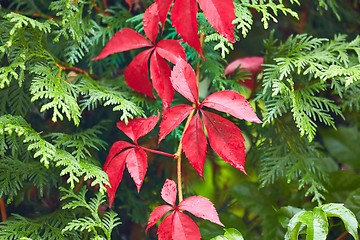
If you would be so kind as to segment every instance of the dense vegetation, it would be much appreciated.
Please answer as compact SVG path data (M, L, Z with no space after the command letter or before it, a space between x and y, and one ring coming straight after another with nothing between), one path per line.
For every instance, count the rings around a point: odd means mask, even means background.
M0 1L0 208L2 220L0 224L0 239L157 239L157 225L145 232L150 213L168 199L160 192L166 179L179 179L179 170L171 155L178 161L179 142L183 141L184 122L158 144L158 135L163 136L159 124L140 136L135 136L134 149L152 149L157 151L147 152L148 169L140 190L131 170L125 170L111 208L106 194L109 190L109 177L103 168L111 147L117 141L132 142L126 124L140 118L163 116L169 102L174 106L191 102L205 119L208 111L230 122L242 131L246 148L246 175L222 156L209 138L205 166L192 169L194 165L187 151L181 156L191 162L183 161L179 182L185 198L196 195L208 198L215 206L223 227L190 215L199 227L203 239L243 239L301 239L358 239L358 222L360 218L360 113L360 2L356 0L303 0L234 0L234 12L235 42L213 28L208 16L200 8L197 17L200 48L181 34L183 41L178 41L185 50L187 61L193 69L199 84L199 97L202 101L209 95L226 90L233 90L245 97L263 124L244 115L241 119L231 111L216 111L208 104L198 105L198 99L184 95L184 87L176 90L173 102L169 100L165 92L155 87L154 97L128 85L124 78L128 66L144 49L123 51L96 59L113 36L122 29L131 28L143 36L150 36L143 22L144 13L155 1L87 0L18 0L8 1ZM154 40L181 39L174 12L170 13ZM226 65L239 58L242 65L225 75ZM178 63L165 59L175 74ZM182 25L187 28L192 24L183 19ZM229 10L223 8L220 16L226 15ZM211 133L205 122L206 134Z

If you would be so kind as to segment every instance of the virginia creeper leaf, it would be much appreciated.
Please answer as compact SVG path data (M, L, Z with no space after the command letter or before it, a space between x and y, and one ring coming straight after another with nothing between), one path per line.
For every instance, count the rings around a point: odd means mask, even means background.
M176 184L173 180L167 179L166 180L163 186L161 193L161 195L164 201L165 201L172 206L175 206L176 202L177 188Z
M155 225L157 221L161 219L166 213L172 209L172 207L168 205L162 205L157 207L151 212L146 229L146 233L148 230L148 229Z
M198 0L200 7L211 26L213 26L217 32L223 36L229 41L233 43L235 41L234 36L234 26L232 22L235 18L235 9L234 5L233 0Z
M146 9L146 10L143 17L143 23L144 31L147 37L154 43L155 43L157 35L158 35L159 27L158 22L159 24L160 19L159 18L157 4L155 3L151 5Z
M164 29L164 27L168 12L169 12L170 7L173 2L173 0L155 0L158 6L159 16L162 25L162 29Z
M185 60L179 59L175 66L174 67L172 72L171 73L171 81L174 88L177 91L187 99L193 103L197 103L198 101L198 87L196 81L196 76L194 71L192 68Z
M150 71L152 79L152 82L155 89L162 100L163 104L163 108L165 109L169 107L174 97L174 89L171 84L170 79L171 70L169 66L163 58L159 57L159 55L155 52L154 52L151 57L150 64Z
M168 39L166 40L160 40L156 45L156 52L163 58L164 58L174 64L176 64L179 58L186 60L186 55L184 49L177 40Z
M128 28L123 28L114 35L105 46L98 56L92 59L93 60L99 60L104 58L112 54L140 48L144 47L148 47L153 45L151 42L141 35L132 29Z
M230 114L239 119L243 119L251 122L262 123L258 118L249 103L242 95L237 92L230 90L225 90L220 92L216 92L207 97L201 104L201 105L221 111Z
M190 217L183 213L176 211L174 212L173 223L173 229L172 240L199 240L201 239L201 235L198 227L196 224Z
M154 96L152 92L152 86L149 79L148 74L148 60L153 50L154 49L150 49L142 52L136 56L134 58L125 70L124 74L125 80L128 86L134 90L138 92L142 93L150 97L154 98Z
M128 124L124 124L126 123L122 121L116 123L116 126L122 131L131 139L137 144L137 140L141 137L144 136L152 130L156 125L159 119L159 113L158 115L147 117L149 118L136 118L129 121Z
M129 149L122 152L113 158L111 162L107 165L107 167L103 169L107 174L109 179L110 186L106 186L108 196L109 200L109 206L111 209L116 193L116 191L122 179L125 166L125 164L126 158L128 154L132 149Z
M181 104L164 110L162 117L162 120L160 124L159 143L173 130L188 116L193 109L193 107L189 105L185 104Z
M111 147L107 156L105 163L103 167L103 169L106 169L109 164L115 156L125 149L131 147L135 146L127 142L123 141L116 141Z
M185 130L184 135L182 139L183 148L184 152L190 163L202 178L203 176L203 172L206 155L207 143L205 134L203 129L202 122L198 113L196 113L191 120L189 125L187 129Z
M172 212L171 214L164 218L164 219L159 226L157 233L158 237L158 240L174 240L172 236L173 234L173 227L174 229L173 222L175 212Z
M199 196L194 196L184 199L177 207L181 210L187 211L191 213L197 217L207 220L208 220L219 225L223 226L219 219L218 214L214 206L209 199Z
M146 174L147 169L148 165L147 160L147 156L144 150L140 148L136 147L131 149L130 149L127 155L126 160L126 164L127 168L137 187L138 192L139 192Z
M202 51L198 35L198 25L196 15L198 11L198 7L196 1L197 0L176 0L172 9L171 13L171 17L172 23L176 30L176 31L183 39L186 42L198 52L202 55Z
M239 82L243 85L247 87L252 90L253 90L254 87L255 75L262 71L263 68L262 65L264 62L264 57L253 56L251 57L239 58L230 63L225 69L225 76L234 72L239 68L241 68L239 72L248 71L251 73L250 79L243 81Z
M212 148L218 155L237 169L245 173L246 173L244 168L245 160L245 153L244 138L241 133L241 131L235 124L228 120L216 114L209 112L205 111L201 111L203 115L204 124L207 131L210 144Z

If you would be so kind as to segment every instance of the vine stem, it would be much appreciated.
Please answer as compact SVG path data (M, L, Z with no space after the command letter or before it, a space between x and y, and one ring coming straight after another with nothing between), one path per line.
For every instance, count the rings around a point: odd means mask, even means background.
M348 232L346 231L344 232L337 238L335 239L337 240L341 240L345 239L346 235L347 237Z
M175 161L176 159L177 171L177 177L178 195L179 203L183 200L182 185L182 171L181 167L182 157L181 153L182 153L182 141L184 134L184 133L189 125L192 118L196 110L197 109L193 109L189 115L186 122L182 135L181 139L179 143L178 148L175 154L174 155Z
M0 199L0 204L1 220L4 222L7 218L7 214L5 204L4 199L2 196Z
M175 158L175 154L172 154L156 150L151 149L141 146L138 147L148 152L150 152L156 154L163 155L171 158Z
M182 154L182 141L184 134L190 123L190 122L194 115L196 110L196 104L193 104L194 109L191 112L187 118L187 120L185 124L181 139L178 146L176 153L174 155L174 159L176 160L177 178L178 195L179 203L183 201L182 182L182 170L181 166L182 158L181 152ZM196 66L196 82L198 87L199 87L200 77L200 62L198 62ZM201 32L199 39L201 48L202 48L204 42L205 34ZM199 59L201 58L200 54L198 55Z

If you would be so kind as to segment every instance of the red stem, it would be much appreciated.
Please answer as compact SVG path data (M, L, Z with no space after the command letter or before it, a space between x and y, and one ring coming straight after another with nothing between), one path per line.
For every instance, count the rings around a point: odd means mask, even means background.
M0 205L1 219L3 222L7 219L7 215L5 203L3 197L1 197L0 200Z
M141 146L139 146L140 148L148 152L150 152L156 154L163 155L171 158L175 158L175 155L173 154L168 153L156 150L151 149Z

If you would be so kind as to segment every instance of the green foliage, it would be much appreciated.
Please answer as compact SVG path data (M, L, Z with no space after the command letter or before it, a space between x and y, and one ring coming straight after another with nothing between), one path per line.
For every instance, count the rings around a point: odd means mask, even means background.
M232 44L214 31L201 11L197 15L200 36L204 35L203 51L205 59L199 58L195 50L183 43L188 60L194 68L200 64L200 99L216 91L230 89L244 93L265 124L260 126L231 119L235 124L239 125L246 140L247 156L247 177L219 161L213 152L208 151L204 182L184 166L185 194L196 193L209 197L216 205L226 229L200 223L201 231L207 233L206 239L249 239L253 240L304 239L336 239L345 231L358 240L358 224L360 220L359 157L360 64L359 1L319 0L315 1L247 0L235 0L235 36L239 43ZM147 98L130 90L124 82L123 71L137 53L133 51L120 54L114 54L101 61L91 62L116 31L128 26L143 34L143 10L154 1L143 1L139 9L129 11L124 1L76 0L35 1L31 0L6 0L0 2L0 196L5 200L11 216L0 224L0 239L104 239L141 238L133 232L143 233L148 214L161 200L159 194L164 179L174 175L173 164L156 155L148 154L149 166L142 190L137 193L126 171L112 211L106 208L105 186L108 182L107 176L101 169L111 144L125 137L116 130L114 122L119 120L127 122L134 117L155 114L161 107L161 100ZM226 77L223 71L228 61L251 55L263 55L265 59L264 71L255 77L254 89L248 90L239 79L247 79L251 76L246 72ZM175 152L184 130L182 126L175 130L158 147L156 137L158 129L150 136L141 139L141 144L169 152ZM160 35L166 39L179 39L168 18ZM183 103L184 99L176 97L173 104ZM260 46L258 39L264 39L264 46ZM120 226L119 215L124 223Z
M359 66L360 37L358 37L350 42L346 42L346 36L342 35L338 35L332 40L311 37L306 35L296 35L289 38L283 43L275 47L277 42L272 37L265 43L267 50L267 57L269 61L264 71L263 88L262 93L257 97L265 100L266 110L263 120L265 124L271 123L276 118L290 111L302 137L307 136L308 140L312 141L316 133L316 129L318 125L317 121L321 122L329 126L335 127L335 122L332 113L343 117L340 106L336 105L334 101L320 96L333 89L335 94L342 97L344 91L359 78L360 71Z
M353 213L341 204L329 203L331 204L325 204L320 207L316 207L311 211L301 211L295 214L290 220L288 226L288 230L285 236L285 240L291 240L298 239L300 232L306 228L305 235L306 233L306 239L315 239L324 240L327 238L329 225L328 220L329 217L339 217L344 223L346 230L352 235L355 240L359 239L357 231L358 227L358 223Z
M225 232L223 236L218 236L214 238L210 239L213 240L244 240L244 239L241 233L237 230L233 228L228 228L230 229L225 229Z
M63 168L59 176L69 175L67 182L71 185L72 189L77 181L78 183L80 177L83 176L85 180L89 179L93 179L92 185L100 184L100 191L104 192L105 190L104 184L107 184L107 176L98 166L91 164L85 159L77 159L75 156L68 152L47 141L37 132L22 118L9 115L0 116L0 137L13 134L19 137L23 137L23 142L28 144L27 150L33 152L33 158L39 158L40 162L46 167L53 166Z
M99 208L105 201L105 197L102 193L98 193L93 197L91 198L89 202L86 199L86 195L87 191L86 188L82 188L77 194L71 190L61 188L61 190L64 194L61 199L63 201L69 201L63 207L63 209L69 209L73 210L75 209L79 212L78 217L70 222L63 228L62 232L67 234L69 232L83 232L85 231L93 233L91 239L104 239L111 240L111 233L114 227L121 224L120 220L115 212L111 211L104 214L99 213Z
M70 234L66 237L62 234L61 229L75 216L71 212L63 210L58 210L56 212L33 219L28 218L18 215L14 215L6 221L0 223L0 238L5 240L18 239L29 239L33 240L50 239L58 240L73 239L80 239L77 234Z

